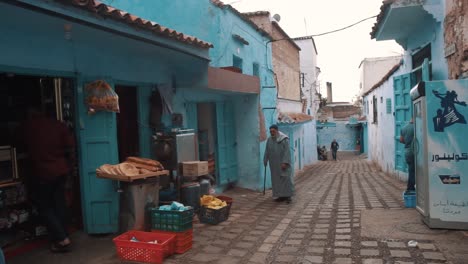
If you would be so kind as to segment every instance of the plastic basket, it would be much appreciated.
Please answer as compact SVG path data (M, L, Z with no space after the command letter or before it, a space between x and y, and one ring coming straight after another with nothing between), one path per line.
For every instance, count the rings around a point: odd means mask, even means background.
M190 229L190 230L182 232L172 232L155 230L151 231L153 232L162 234L175 235L175 253L178 254L182 254L186 252L192 248L193 242L193 229Z
M201 223L211 224L215 225L227 220L229 217L230 211L233 201L233 199L229 197L225 196L217 196L217 198L223 201L226 201L227 205L225 207L218 209L206 208L208 207L201 206L199 211L198 213L198 217Z
M413 193L409 194L405 193L403 193L404 203L406 208L415 208L416 206L416 195Z
M175 235L171 234L165 234L137 231L129 231L113 239L113 241L116 247L117 254L121 260L128 261L133 261L149 263L162 263L165 257L174 254L175 248ZM155 240L159 241L157 244L147 243ZM139 242L130 241L134 236Z
M151 218L151 229L156 230L166 231L179 232L185 231L191 229L193 226L193 215L194 211L193 208L189 210L183 211L170 211L160 210L156 208L149 209Z

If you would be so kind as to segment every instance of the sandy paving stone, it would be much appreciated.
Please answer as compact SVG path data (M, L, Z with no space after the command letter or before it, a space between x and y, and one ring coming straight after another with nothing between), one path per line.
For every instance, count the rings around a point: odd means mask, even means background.
M281 237L277 236L271 236L267 237L264 241L264 243L276 243L279 239Z
M401 258L410 258L411 256L409 251L405 250L390 250L391 255L392 257Z
M323 257L321 256L305 256L304 259L306 261L308 261L304 263L323 263Z
M260 246L258 250L258 252L269 253L272 249L274 246L274 244L264 244Z
M255 243L251 242L240 242L236 244L233 246L237 248L248 249L253 248L255 245Z
M344 229L336 229L336 233L342 234L343 233L350 233L351 231L351 229L350 228L346 228Z
M335 238L337 240L349 240L351 239L351 235L336 235Z
M384 264L384 261L381 259L363 259L362 262L364 264Z
M298 252L300 248L296 246L297 247L282 247L280 250L281 253L294 253Z
M417 247L422 250L436 250L436 248L434 244L426 243L418 243Z
M349 241L335 241L335 247L351 247L351 242Z
M326 234L330 231L327 229L316 229L312 232L315 234Z
M317 235L312 235L312 237L310 238L319 240L322 239L320 240L325 240L329 238L325 235L321 235L315 234Z
M443 255L442 253L438 252L424 252L422 253L425 259L434 260L446 260L446 259Z
M334 250L334 254L337 255L350 255L351 253L351 249L339 248L335 248Z
M296 257L293 255L280 255L276 257L275 261L280 262L294 263Z
M377 247L378 245L379 244L375 241L362 241L361 244L362 246L367 247Z
M202 251L206 253L212 254L216 254L222 252L224 249L220 247L214 246L208 246L204 247Z
M309 245L312 246L318 247L326 245L326 241L322 240L314 240L310 241Z
M406 248L406 244L402 242L387 242L388 247L391 248Z
M290 234L289 237L291 239L303 239L305 236L305 234L301 234L293 233L294 234Z
M287 245L300 245L302 241L303 240L288 240L284 243Z
M378 249L361 249L360 251L360 255L363 256L376 256L380 255L380 253Z
M312 254L316 254L320 255L324 253L325 249L322 247L309 247L311 248L307 248L307 252L308 252Z
M268 255L267 253L256 252L258 253L254 253L254 254L249 260L250 262L257 263L263 263L261 264L267 263L267 259Z
M351 264L353 263L351 258L336 258L334 262L332 263L337 264Z

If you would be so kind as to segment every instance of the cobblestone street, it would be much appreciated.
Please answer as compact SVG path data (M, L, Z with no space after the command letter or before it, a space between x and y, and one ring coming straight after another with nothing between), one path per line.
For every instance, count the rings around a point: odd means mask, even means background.
M165 263L340 263L362 263L367 264L390 263L462 263L468 256L468 238L459 231L444 231L438 233L430 230L420 223L419 216L414 209L404 209L402 198L404 183L399 182L374 169L367 161L353 155L348 155L344 160L320 162L307 168L296 177L296 195L291 204L279 203L272 200L270 191L264 196L260 193L237 189L231 190L225 193L235 199L229 220L215 226L194 223L194 245L192 250L182 255L176 255L167 259ZM386 219L397 213L396 222L400 221L400 213L410 216L412 223L417 223L411 228L417 231L412 234L410 229L408 238L397 239L374 234L371 227L376 226L375 230L385 230L386 226L385 220L375 220L379 217ZM75 263L120 263L116 258L113 245L109 244L105 251L95 252L91 250L79 257L83 260ZM419 247L409 248L406 243L418 232L421 234L426 232L429 236L417 239ZM449 242L440 244L437 238L439 233ZM54 261L44 263L59 263L60 256L52 256ZM366 220L369 211L375 215ZM19 256L13 263L22 263ZM369 222L370 230L362 225ZM451 242L455 247L450 246L443 248ZM394 225L389 229L397 229Z

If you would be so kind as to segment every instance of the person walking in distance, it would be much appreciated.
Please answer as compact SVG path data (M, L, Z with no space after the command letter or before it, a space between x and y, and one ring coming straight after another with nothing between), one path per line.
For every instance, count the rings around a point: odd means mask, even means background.
M331 147L333 160L337 161L337 152L339 148L339 144L336 142L336 138L335 140L334 138L331 144Z
M264 166L270 165L273 196L277 198L274 200L278 202L285 201L289 204L294 193L294 186L292 180L292 171L289 138L284 134L278 130L278 126L272 125L270 128L270 136L267 141L264 158Z
M400 143L403 143L405 146L405 160L408 166L408 180L406 193L415 191L415 169L414 152L413 148L414 130L413 119L411 119L410 122L401 129L400 138Z

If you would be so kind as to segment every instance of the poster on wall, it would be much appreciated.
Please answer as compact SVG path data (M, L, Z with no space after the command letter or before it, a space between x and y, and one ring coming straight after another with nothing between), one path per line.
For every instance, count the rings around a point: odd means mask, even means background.
M427 105L428 143L429 185L431 218L444 221L463 222L468 222L468 142L467 138L468 134L468 127L467 123L468 113L468 81L459 80L455 81L436 82L429 82L426 88Z

